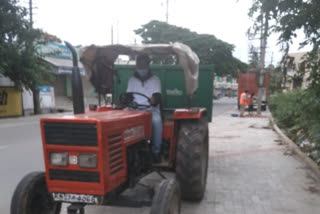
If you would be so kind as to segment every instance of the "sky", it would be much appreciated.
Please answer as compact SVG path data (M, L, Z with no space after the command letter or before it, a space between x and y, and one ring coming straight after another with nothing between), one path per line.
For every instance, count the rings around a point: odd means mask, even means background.
M111 26L113 26L113 39L114 43L131 44L142 40L134 34L133 30L137 29L142 25L147 23L152 20L166 21L166 16L167 0L57 0L33 0L34 8L34 27L40 28L46 32L57 36L62 40L68 41L74 45L81 45L85 46L93 44L98 45L106 45L111 44ZM244 62L248 62L248 54L250 45L258 46L259 41L248 41L246 33L252 23L247 14L253 0L169 0L169 24L175 25L186 28L201 34L211 34L224 41L234 45L235 49L233 55ZM276 44L276 36L272 36L269 40L266 55L266 64L269 65L272 61L275 66L281 60L282 54L279 48ZM28 6L28 0L21 0L22 6ZM297 45L291 50L296 51Z

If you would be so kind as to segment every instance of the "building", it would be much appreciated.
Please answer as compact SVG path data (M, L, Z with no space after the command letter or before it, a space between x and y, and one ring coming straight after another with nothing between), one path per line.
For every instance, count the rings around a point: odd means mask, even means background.
M296 88L302 88L304 89L308 87L309 83L308 78L311 72L307 70L305 66L304 60L306 59L307 53L308 52L299 52L297 53L289 53L285 60L284 65L285 70L286 68L287 80L285 84L286 84L286 88L290 90Z
M55 107L57 111L72 111L72 90L71 77L73 65L72 58L72 54L70 50L63 44L56 42L50 42L44 46L39 48L40 54L44 56L43 59L51 65L52 69L50 72L53 72L54 78L50 85L54 91ZM79 68L83 86L84 96L85 105L88 106L88 104L97 103L96 94L92 85L91 84L82 64L79 60L78 63ZM80 47L76 47L76 51L79 51Z
M216 75L214 79L214 98L216 99L227 96L228 97L233 97L237 96L237 92L238 86L237 79L230 76L221 77Z

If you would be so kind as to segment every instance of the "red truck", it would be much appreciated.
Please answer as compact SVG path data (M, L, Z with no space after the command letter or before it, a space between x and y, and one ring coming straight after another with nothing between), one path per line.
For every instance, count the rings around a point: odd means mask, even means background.
M255 72L250 72L244 73L239 71L238 74L238 110L240 107L239 103L240 99L240 95L246 90L248 90L250 96L253 92L255 97L258 97L258 93L259 89L258 84L258 80L257 73ZM263 81L263 86L262 103L261 110L266 110L266 108L268 100L269 89L270 75L270 70L265 73L264 83ZM254 99L254 106L256 109L257 105L257 101L258 100Z

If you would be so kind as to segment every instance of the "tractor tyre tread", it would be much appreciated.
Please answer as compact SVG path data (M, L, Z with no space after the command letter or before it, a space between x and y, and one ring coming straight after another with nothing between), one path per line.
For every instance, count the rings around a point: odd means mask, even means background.
M11 201L10 214L31 214L33 213L29 213L26 206L27 206L27 201L28 197L32 197L29 195L33 195L30 193L32 192L39 181L44 180L45 182L45 174L46 173L37 171L38 172L32 172L23 177L22 179L17 186L15 190ZM59 214L61 209L61 203L58 203L56 211L52 214Z
M180 125L177 147L176 172L177 179L179 182L181 189L181 195L182 199L190 201L198 201L202 200L205 191L206 183L208 160L208 123L206 118L202 117L201 119L197 120L190 120L182 121ZM206 158L205 163L201 162L201 158L204 154ZM205 172L201 171L202 164L206 164L205 168ZM202 146L206 147L202 150ZM204 183L202 180L204 175Z
M181 206L181 202L180 200L181 194L180 190L179 185L175 179L171 179L169 180L165 179L156 187L155 194L152 203L151 211L150 214L169 214L170 203L175 194L177 194L178 198L178 203L179 213L176 214L180 214Z

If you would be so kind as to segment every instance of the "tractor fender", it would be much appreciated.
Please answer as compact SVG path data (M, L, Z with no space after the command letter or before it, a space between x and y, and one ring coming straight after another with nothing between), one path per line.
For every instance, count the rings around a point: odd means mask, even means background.
M187 109L176 109L174 113L173 119L176 120L193 119L199 119L203 116L205 116L207 111L206 110L205 108L191 108Z

